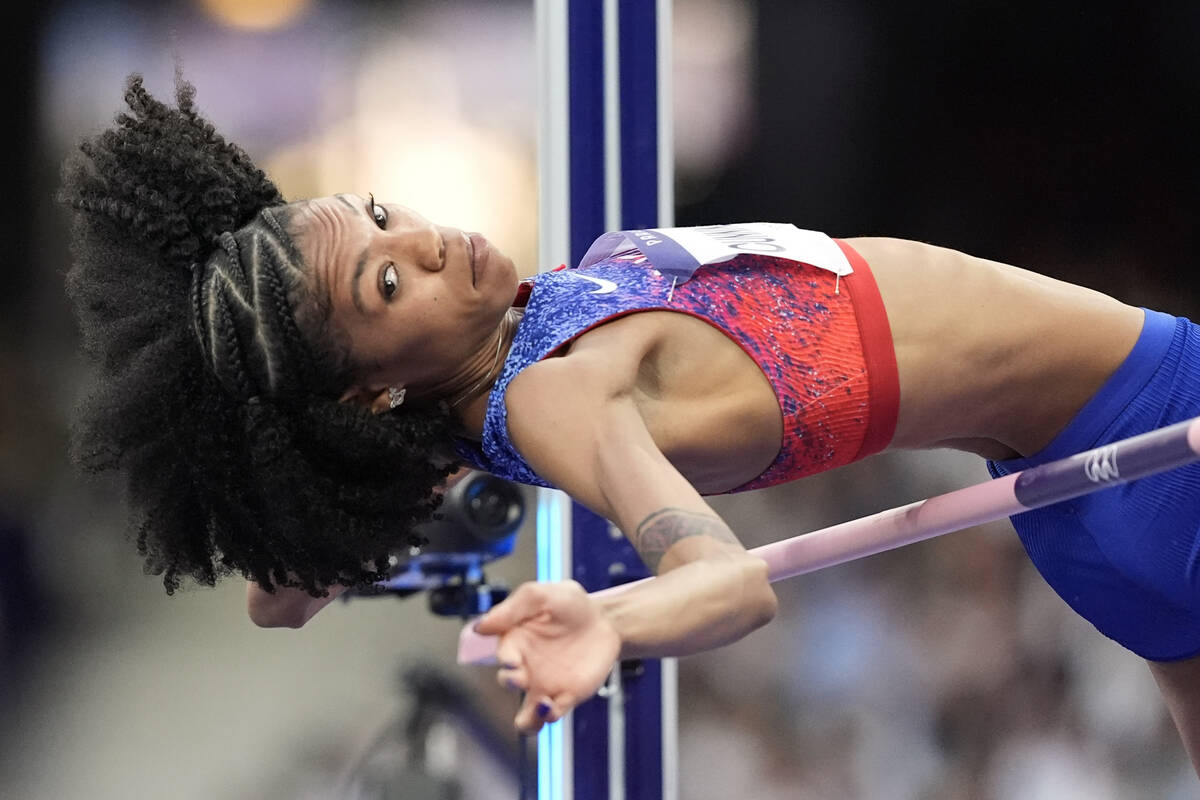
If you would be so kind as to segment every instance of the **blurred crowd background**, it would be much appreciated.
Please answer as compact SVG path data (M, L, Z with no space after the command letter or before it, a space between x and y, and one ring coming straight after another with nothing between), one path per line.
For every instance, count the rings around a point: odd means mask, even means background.
M302 631L259 631L248 622L237 583L165 596L125 539L119 488L79 478L64 458L71 407L88 399L73 321L64 295L65 217L52 201L60 161L82 136L100 131L120 108L124 77L137 70L159 96L169 96L177 63L198 89L199 108L264 166L290 198L348 190L407 203L433 219L484 231L530 274L537 268L535 63L532 0L361 1L283 0L164 2L55 0L7 7L4 285L0 295L0 753L0 798L136 798L515 797L481 729L504 741L514 704L483 671L452 666L457 622L433 616L421 599L359 599L331 606ZM892 235L938 243L1088 285L1134 303L1200 319L1194 259L1200 240L1200 5L1193 2L1093 3L676 0L674 43L678 224L779 220L840 235ZM1008 524L990 525L781 584L777 621L737 645L680 662L683 798L1098 800L1200 797L1200 791L1143 663L1078 620L1033 572ZM713 501L751 546L986 479L981 461L955 453L887 455L798 485ZM363 770L403 773L404 741L433 674L472 712L435 716L426 783L370 787ZM516 553L491 571L512 585L533 575L532 530L524 530Z

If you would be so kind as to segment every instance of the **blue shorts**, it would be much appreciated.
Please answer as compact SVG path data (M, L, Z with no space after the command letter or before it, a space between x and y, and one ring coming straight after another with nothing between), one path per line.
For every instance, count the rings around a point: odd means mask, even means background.
M1196 463L1015 516L1010 518L1026 550L1043 577L1068 604L1106 635L1146 659L1165 661L1200 655L1200 464ZM1049 445L1031 458L988 462L989 473L998 477L1200 415L1200 328L1189 320L1147 310L1143 331L1129 356L1099 391Z

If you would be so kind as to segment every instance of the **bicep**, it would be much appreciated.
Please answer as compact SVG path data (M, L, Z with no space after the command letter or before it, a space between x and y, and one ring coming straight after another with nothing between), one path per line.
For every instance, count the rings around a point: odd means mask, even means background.
M625 534L650 569L657 574L698 559L746 552L736 537L687 480L658 449L630 393L612 385L601 372L594 374L573 364L544 362L539 373L528 371L527 381L513 383L509 391L509 431L515 446L538 474L593 510L615 523Z

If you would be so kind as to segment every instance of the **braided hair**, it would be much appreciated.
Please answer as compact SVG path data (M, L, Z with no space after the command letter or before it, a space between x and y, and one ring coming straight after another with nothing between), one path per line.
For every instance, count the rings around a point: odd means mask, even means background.
M331 584L361 586L385 577L388 556L399 547L419 543L412 529L430 518L439 502L433 490L452 469L453 424L445 409L407 407L382 415L336 402L355 369L328 318L328 307L294 245L291 210L276 187L239 147L226 141L194 108L194 87L177 77L175 108L152 97L136 74L127 81L127 108L103 134L86 140L64 166L60 200L72 213L72 261L66 284L95 374L73 421L72 456L86 471L116 470L124 478L138 551L171 594L188 578L207 586L234 572L267 587L293 586L321 596Z

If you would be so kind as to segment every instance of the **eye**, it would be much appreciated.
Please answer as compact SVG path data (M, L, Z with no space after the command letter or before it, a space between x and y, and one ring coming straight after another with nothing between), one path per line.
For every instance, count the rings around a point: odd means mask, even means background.
M398 288L398 274L394 264L389 263L382 272L380 276L380 291L386 299L390 299L394 295Z
M368 209L370 214L379 228L386 229L388 218L388 214L386 209L375 201L373 194L369 194L369 198Z

